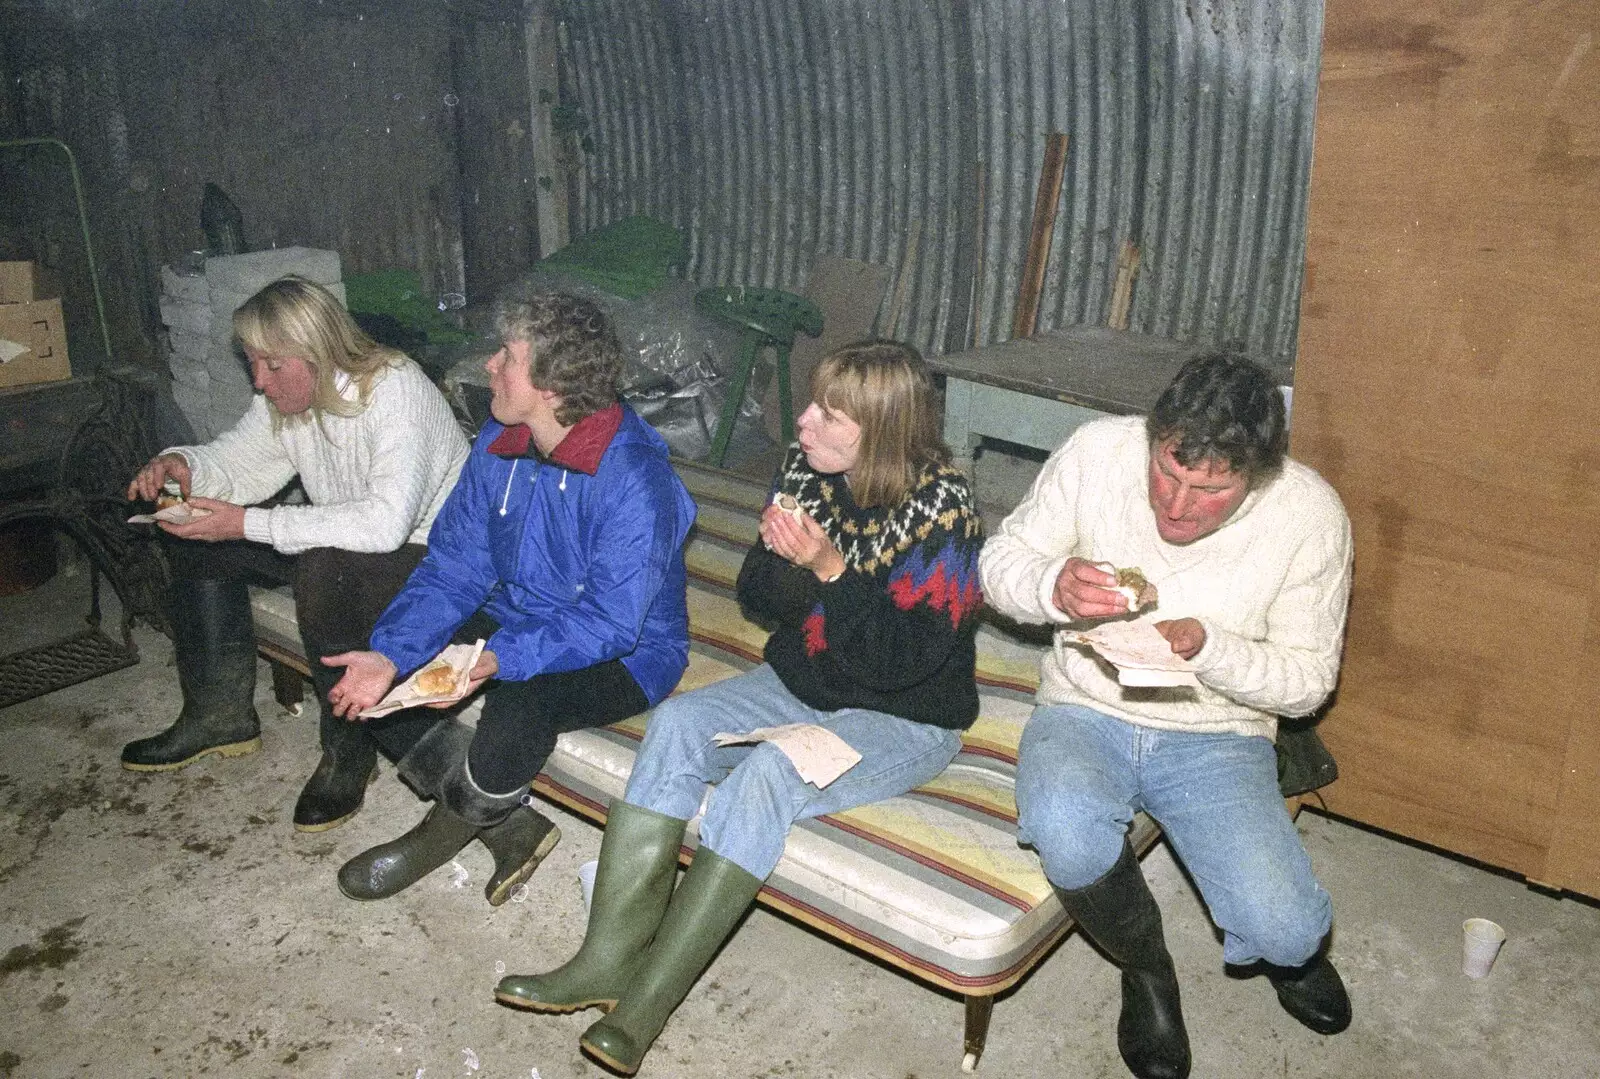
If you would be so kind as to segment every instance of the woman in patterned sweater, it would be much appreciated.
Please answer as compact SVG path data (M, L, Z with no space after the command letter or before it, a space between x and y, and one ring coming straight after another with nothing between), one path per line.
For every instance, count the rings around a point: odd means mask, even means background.
M873 340L837 350L819 364L812 384L814 402L799 418L799 447L791 450L739 577L737 594L747 611L774 625L762 665L743 675L667 700L654 713L623 799L612 805L603 843L586 940L573 960L546 975L506 977L496 990L498 1000L537 1011L566 1012L593 1006L609 1012L582 1036L582 1048L607 1066L630 1075L778 863L791 823L898 795L937 776L960 750L960 733L976 719L975 642L981 524L965 477L948 463L926 368L914 348ZM822 789L801 779L790 760L772 743L718 747L712 735L799 722L825 727L861 754L861 761ZM699 830L700 846L681 886L673 893L676 860L687 822L698 811L707 784L715 784Z

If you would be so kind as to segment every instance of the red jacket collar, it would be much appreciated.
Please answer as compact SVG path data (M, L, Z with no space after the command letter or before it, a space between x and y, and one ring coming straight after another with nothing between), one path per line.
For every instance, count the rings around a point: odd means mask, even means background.
M571 428L547 459L551 464L590 475L596 473L603 455L621 425L623 414L620 403L613 404L584 418ZM531 430L524 423L505 427L489 446L487 452L502 457L522 457L537 456L537 451L532 445Z

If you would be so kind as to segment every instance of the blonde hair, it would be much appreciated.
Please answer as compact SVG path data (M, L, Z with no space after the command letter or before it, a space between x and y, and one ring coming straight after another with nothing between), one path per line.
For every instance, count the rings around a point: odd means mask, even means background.
M310 415L319 419L324 412L343 417L359 415L368 406L377 371L404 362L404 354L371 340L358 326L333 294L322 286L292 274L266 285L236 310L233 316L234 337L246 348L278 356L303 359L313 370L314 386ZM350 378L357 391L354 401L339 394L334 376L341 371ZM280 416L268 402L276 423L297 418Z
M825 356L811 375L812 398L823 408L844 414L861 427L857 463L851 471L851 496L863 508L896 505L913 492L926 470L949 462L950 452L943 442L929 372L917 349L907 344L885 340L867 340L839 348Z

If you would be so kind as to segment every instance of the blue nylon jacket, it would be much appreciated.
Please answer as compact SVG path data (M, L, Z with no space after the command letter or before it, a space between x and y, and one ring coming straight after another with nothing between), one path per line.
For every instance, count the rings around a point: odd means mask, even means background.
M504 427L491 419L477 436L458 482L433 523L426 557L378 621L370 646L390 658L404 676L436 655L468 617L481 608L502 626L485 646L496 654L501 680L524 680L540 674L575 670L620 658L652 705L669 695L688 664L688 624L683 544L695 517L695 505L671 466L665 441L625 403L622 421L592 477L533 457L503 459L486 451Z

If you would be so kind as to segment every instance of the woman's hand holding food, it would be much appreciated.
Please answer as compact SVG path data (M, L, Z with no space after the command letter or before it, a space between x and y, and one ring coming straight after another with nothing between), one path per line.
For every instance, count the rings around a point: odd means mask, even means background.
M126 496L129 501L140 499L154 502L160 495L168 478L176 481L183 496L187 499L190 489L191 471L187 461L181 454L162 454L151 459L136 475L128 486Z
M478 691L484 683L498 672L498 661L494 652L485 649L480 655L469 675L469 681L461 697L449 701L429 702L426 707L441 709L452 707L462 699Z
M182 524L158 520L157 525L166 532L181 539L214 542L243 539L245 507L211 498L193 497L188 499L186 504L194 509L207 511L207 515Z
M761 538L769 549L795 566L811 570L821 581L829 581L840 575L846 567L843 557L815 520L805 513L785 510L776 505L769 505L763 512L760 527Z
M329 702L335 715L354 720L360 720L359 713L378 704L388 692L398 672L393 662L381 653L374 651L352 651L320 658L323 665L345 668L345 673L329 692Z

